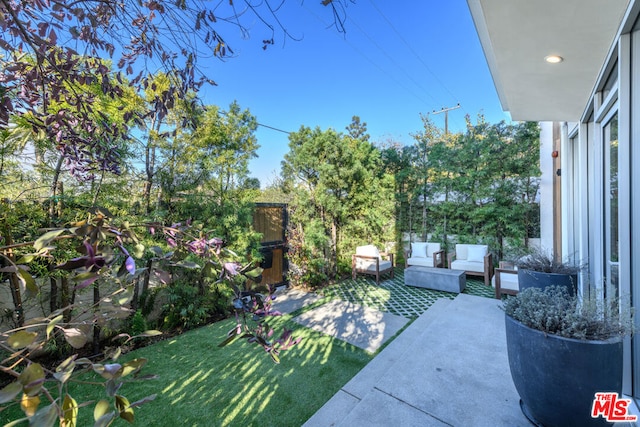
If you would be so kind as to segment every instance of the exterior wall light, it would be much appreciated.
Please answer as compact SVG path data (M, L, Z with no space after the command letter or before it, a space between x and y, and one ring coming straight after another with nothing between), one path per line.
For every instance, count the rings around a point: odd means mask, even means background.
M544 58L546 62L553 64L555 64L559 63L563 61L563 59L561 56L557 55L549 55Z
M559 154L557 150L553 150L555 151L552 151L551 155L553 158L557 158Z

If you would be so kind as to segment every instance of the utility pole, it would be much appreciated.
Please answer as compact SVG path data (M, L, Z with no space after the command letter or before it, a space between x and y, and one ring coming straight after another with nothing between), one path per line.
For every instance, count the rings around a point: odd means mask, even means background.
M454 110L460 108L459 102L456 106L452 107L444 107L440 110L439 111L433 110L432 114L437 114L444 113L445 115L445 135L449 134L448 133L448 112L452 110Z

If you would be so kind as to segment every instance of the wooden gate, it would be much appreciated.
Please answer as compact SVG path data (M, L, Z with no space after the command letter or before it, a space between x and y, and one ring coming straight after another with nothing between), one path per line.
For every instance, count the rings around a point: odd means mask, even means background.
M288 223L287 210L287 205L278 203L257 203L254 211L253 220L253 229L263 234L260 250L263 256L263 260L260 266L264 269L261 285L287 285L286 275L287 269L286 251L287 253L286 236L286 231Z

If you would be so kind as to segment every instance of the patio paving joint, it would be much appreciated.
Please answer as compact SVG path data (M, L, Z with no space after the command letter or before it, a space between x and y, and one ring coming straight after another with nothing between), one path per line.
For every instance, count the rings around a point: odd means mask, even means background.
M456 427L444 420L428 412L397 396L392 393L384 391L384 390L374 386L373 390L382 393L404 405L406 405L442 423L448 426Z

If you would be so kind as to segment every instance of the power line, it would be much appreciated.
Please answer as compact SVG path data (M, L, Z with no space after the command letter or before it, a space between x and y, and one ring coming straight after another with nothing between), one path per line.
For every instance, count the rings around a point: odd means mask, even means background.
M289 134L292 132L288 131L287 131L277 128L267 125L261 124L262 123L257 123L258 126L264 127L269 129L287 134Z
M361 31L370 42L388 58L390 62L397 66L406 76L410 80L418 87L423 90L425 94L435 102L437 100L428 92L429 91L425 88L408 73L403 67L399 65L395 59L388 54L386 50L381 47L367 32L362 29L352 17L348 17L349 21L353 23L356 28Z
M258 122L257 125L258 126L264 127L269 129L287 134L289 134L293 132L283 130L275 127L263 124ZM228 113L228 112L221 109L218 109L219 113L226 116Z
M372 0L368 0L377 12L385 21L403 43L418 60L425 68L434 78L449 94L454 100L459 100L437 76L417 52L413 48L400 33L386 16L377 6Z
M343 38L343 41L356 52L376 68L388 77L400 87L410 94L412 95L422 103L428 105L429 103L419 96L416 92L411 90L406 86L399 81L391 74L380 66L361 51L357 48L345 38ZM329 25L313 11L311 10L303 3L303 7L315 18L324 25L327 26Z

